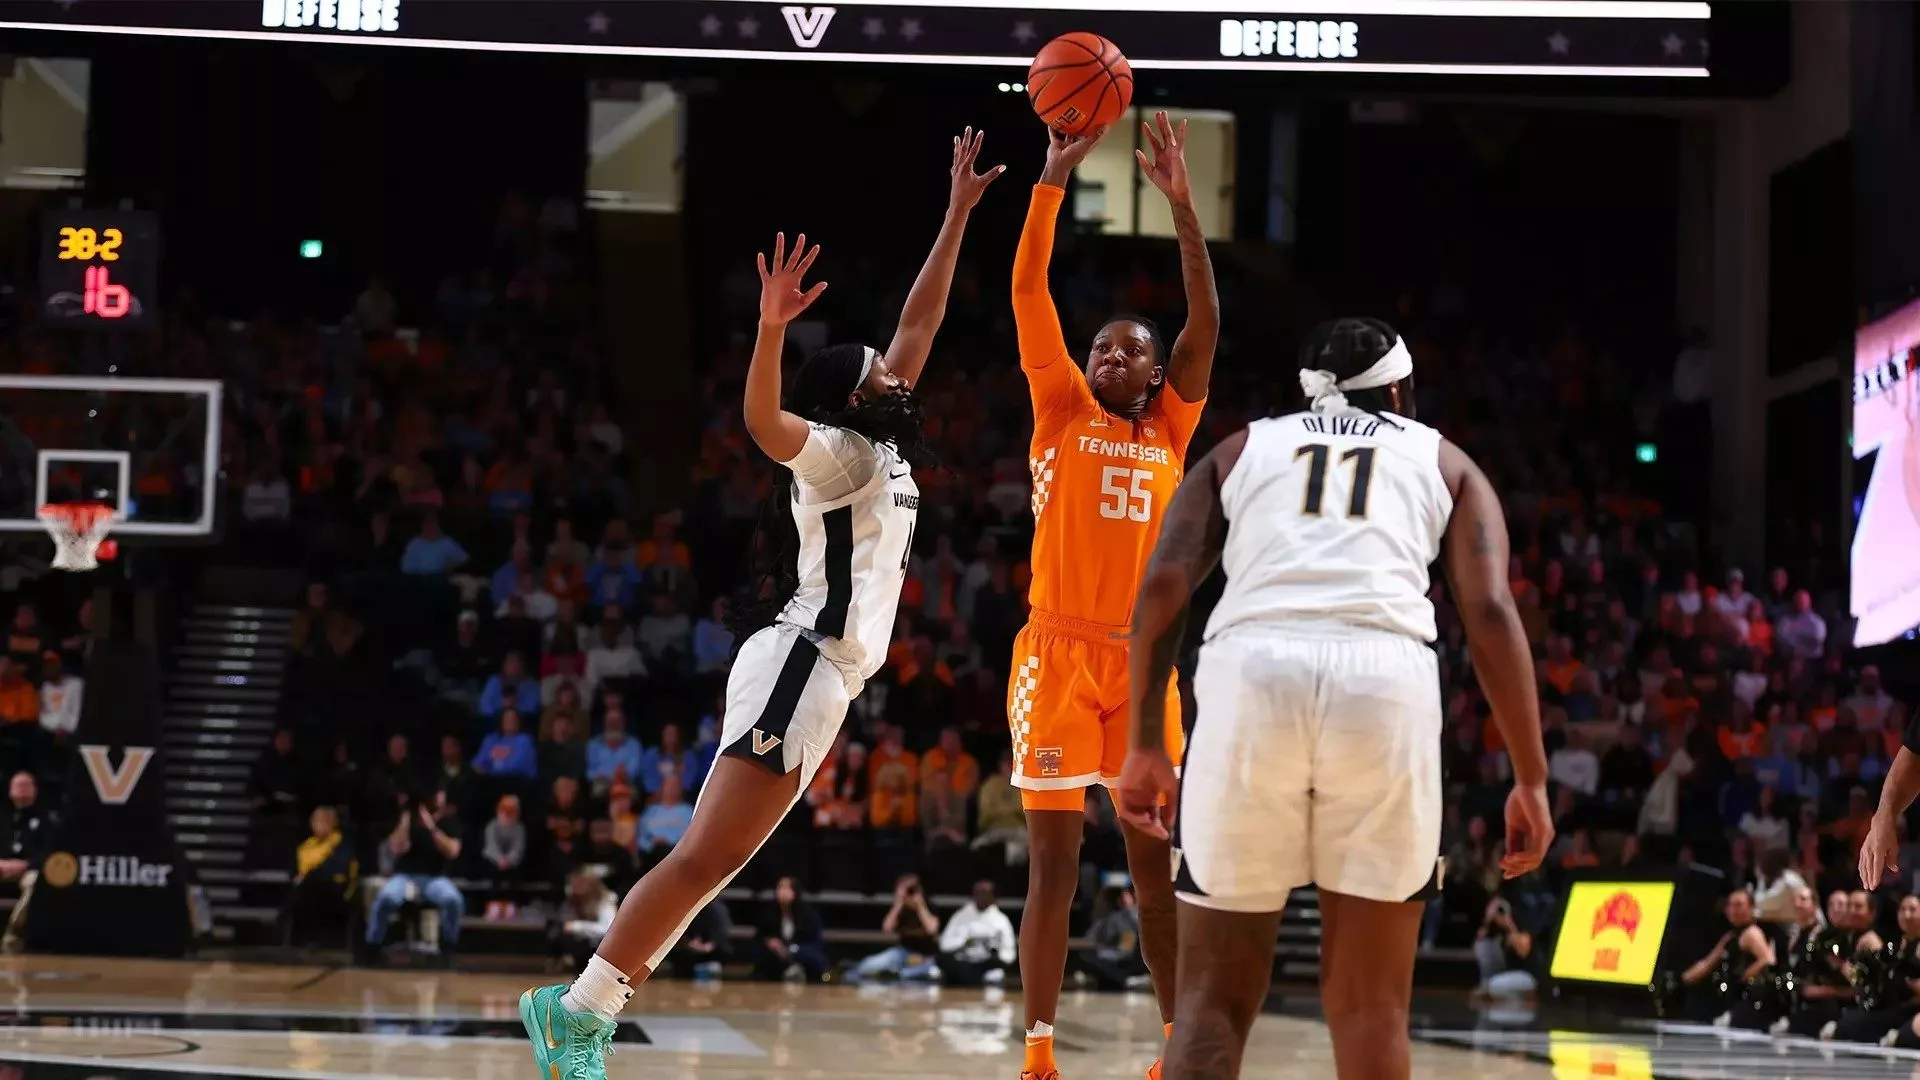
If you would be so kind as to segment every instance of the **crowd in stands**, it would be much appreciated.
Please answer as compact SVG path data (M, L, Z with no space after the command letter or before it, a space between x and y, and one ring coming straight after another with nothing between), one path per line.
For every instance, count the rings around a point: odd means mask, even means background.
M321 383L272 369L310 352L298 338L261 343L258 414L276 423L245 432L262 465L242 503L281 510L280 481L297 476L288 521L323 538L296 638L302 675L285 752L289 810L332 799L376 843L439 788L464 832L447 865L469 880L564 882L580 927L597 925L600 905L575 872L591 865L615 896L684 834L699 787L718 750L720 696L733 644L726 620L771 468L747 442L737 413L746 338L733 335L702 386L704 425L693 490L683 506L638 511L622 482L630 433L601 406L607 386L590 342L540 319L539 290L495 293L476 280L449 284L415 355L381 362L383 340L335 337L332 348L364 353ZM1776 848L1808 883L1843 884L1904 719L1874 669L1847 665L1836 552L1810 527L1779 567L1717 567L1694 520L1660 505L1650 470L1632 457L1676 408L1661 357L1622 353L1569 325L1523 340L1489 341L1445 298L1407 298L1394 314L1421 364L1420 411L1478 459L1506 498L1514 542L1513 589L1536 652L1560 837L1546 870L1518 883L1499 879L1505 763L1443 582L1434 583L1447 714L1446 887L1425 928L1429 948L1473 947L1504 989L1540 968L1530 937L1549 932L1560 878L1578 869L1692 861L1743 883ZM1003 716L1007 657L1025 612L1029 518L1026 395L997 299L963 268L942 342L921 388L942 465L920 480L927 496L889 662L854 705L841 742L744 883L863 893L1023 892L1023 824ZM1177 275L1144 256L1112 280L1089 258L1054 283L1067 325L1087 335L1109 309L1141 310L1179 325ZM1228 348L1193 455L1234 428L1291 402L1265 366L1236 364ZM930 931L926 911L895 906L882 929L900 939L856 968L867 975L981 972ZM1088 799L1082 929L1126 912L1122 894L1101 887L1125 857L1107 801ZM826 314L838 338L886 325L890 283L878 279ZM1098 982L1120 986L1140 975L1129 934L1106 925ZM821 967L803 941L772 950L758 930L752 959L764 974ZM1233 326L1243 288L1227 265L1221 287ZM383 752L362 770L357 749L372 738Z
M5 650L0 655L0 772L10 776L22 770L51 780L56 792L69 756L85 692L87 602L74 602L63 581L21 582L22 588L0 593L0 615L5 615Z
M231 336L172 329L163 374L218 374L229 383L226 449L236 551L298 561L311 577L294 629L279 736L253 769L254 863L340 883L345 859L379 879L365 941L381 942L388 913L408 903L437 907L448 946L465 915L502 915L534 885L551 911L550 954L577 959L605 928L618 895L683 836L719 745L721 695L734 643L727 618L772 466L750 446L738 415L753 290L721 289L738 330L720 344L694 407L704 417L695 474L680 506L640 506L630 486L638 420L616 414L606 365L586 324L571 217L514 204L503 215L494 263L446 280L431 310L405 311L379 281L370 282L343 329L258 321ZM1521 990L1538 975L1563 875L1588 868L1683 863L1762 889L1787 872L1823 892L1843 887L1909 710L1846 647L1841 553L1815 523L1789 534L1772 566L1731 567L1715 560L1693 508L1661 505L1657 470L1705 463L1635 464L1633 445L1656 440L1674 411L1669 358L1646 351L1644 327L1612 340L1569 324L1490 339L1442 289L1387 311L1419 360L1419 413L1477 458L1506 500L1514 548L1512 588L1535 651L1560 838L1545 869L1516 883L1499 876L1507 767L1443 581L1433 584L1447 721L1446 886L1424 929L1428 948L1474 949L1491 989ZM996 897L1025 893L1024 826L1004 718L1007 659L1026 614L1029 404L996 271L963 265L943 334L920 390L941 465L918 478L925 497L893 647L800 804L737 884L775 898L764 911L709 909L676 956L689 970L736 959L773 978L825 972L806 898L826 892L894 896L880 929L898 942L855 964L855 976L988 981L1014 965L1012 924ZM0 750L29 765L70 731L80 693L69 642L20 604L0 669ZM1100 986L1137 985L1142 974L1120 835L1107 799L1088 797L1079 929L1087 935L1081 967ZM1125 262L1069 250L1052 285L1072 340L1086 340L1109 310L1139 310L1177 328L1181 293L1169 251L1147 250ZM1247 421L1293 406L1287 365L1253 360L1292 346L1234 335L1254 318L1248 284L1221 264L1226 341L1193 457ZM821 304L833 338L883 341L912 269L861 268ZM929 896L973 898L941 925Z

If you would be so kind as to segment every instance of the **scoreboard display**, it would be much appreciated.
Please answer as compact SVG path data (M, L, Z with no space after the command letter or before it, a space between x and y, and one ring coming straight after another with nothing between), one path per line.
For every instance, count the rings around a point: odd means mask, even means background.
M39 303L40 319L43 325L87 330L149 327L153 323L157 301L158 221L152 213L133 211L58 210L46 213L42 218Z
M1713 4L1691 0L840 0L834 3L787 3L740 0L213 0L0 0L0 30L51 30L136 36L423 47L608 56L1023 68L1044 41L1070 31L1096 31L1121 45L1135 69L1461 76L1552 76L1679 80L1707 78L1713 61Z

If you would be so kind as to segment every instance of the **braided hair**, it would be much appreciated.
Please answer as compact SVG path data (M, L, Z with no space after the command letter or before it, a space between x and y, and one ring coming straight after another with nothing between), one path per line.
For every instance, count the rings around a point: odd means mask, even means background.
M1323 322L1310 332L1299 350L1299 366L1304 369L1329 371L1340 382L1363 374L1392 349L1401 337L1390 324L1376 318L1350 317ZM1413 377L1409 377L1390 386L1341 391L1349 405L1375 415L1386 412L1414 419Z
M889 445L913 468L931 467L936 461L924 437L922 408L916 396L906 387L875 397L860 395L863 374L870 368L869 348L855 344L827 346L806 357L791 380L783 405L784 409L814 424L845 429L875 442ZM748 555L750 571L744 592L736 598L729 623L737 648L753 633L771 624L798 589L799 532L793 518L794 478L791 469L777 468L773 488L761 504Z

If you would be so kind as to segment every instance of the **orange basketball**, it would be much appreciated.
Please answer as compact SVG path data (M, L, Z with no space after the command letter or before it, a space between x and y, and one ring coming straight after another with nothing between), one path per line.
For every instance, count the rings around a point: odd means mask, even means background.
M1046 124L1064 133L1078 135L1116 122L1129 107L1134 84L1130 64L1114 43L1092 32L1072 32L1053 39L1042 48L1030 66L1026 88L1035 111Z

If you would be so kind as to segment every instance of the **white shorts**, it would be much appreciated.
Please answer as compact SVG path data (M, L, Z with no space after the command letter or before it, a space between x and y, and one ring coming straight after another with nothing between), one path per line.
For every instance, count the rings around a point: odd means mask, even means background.
M1443 802L1440 755L1443 717L1436 656L1429 647L1402 635L1361 631L1331 637L1239 628L1202 646L1194 686L1198 708L1188 746L1174 835L1177 896L1188 903L1228 911L1258 913L1280 911L1294 888L1314 882L1323 890L1384 902L1424 899L1436 887Z
M810 639L791 624L777 623L755 632L741 647L728 677L721 737L722 755L747 759L781 776L801 770L788 811L804 796L840 731L857 683L824 657ZM727 888L742 867L737 867L686 913L680 923L645 963L649 971L657 970L698 913ZM703 788L694 805L697 821L700 802L711 788ZM762 835L755 844L754 855L768 838Z
M844 672L825 658L807 636L791 624L777 623L755 632L740 649L728 677L721 737L722 754L749 759L782 775L801 768L800 790L805 791L840 732L852 698Z

